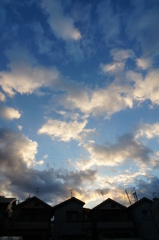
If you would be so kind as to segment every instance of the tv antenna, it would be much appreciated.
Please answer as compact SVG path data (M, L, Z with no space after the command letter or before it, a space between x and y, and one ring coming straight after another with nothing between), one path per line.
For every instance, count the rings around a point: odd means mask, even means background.
M37 196L39 193L39 187L37 187L36 192Z
M131 206L131 201L128 194L127 190L125 190L128 200Z
M101 189L101 194L103 199L104 193Z
M133 197L134 197L136 203L138 200L138 198L135 188L133 188L132 193Z
M71 198L73 197L73 189L70 190Z

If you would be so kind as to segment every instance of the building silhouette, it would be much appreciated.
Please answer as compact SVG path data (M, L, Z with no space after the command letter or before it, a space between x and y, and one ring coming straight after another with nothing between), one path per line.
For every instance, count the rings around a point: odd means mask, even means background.
M126 207L110 198L107 199L92 209L84 208L85 203L77 198L72 197L52 207L40 199L34 196L16 205L16 198L10 198L0 197L0 240L4 239L4 236L10 236L4 240L13 239L12 236L22 237L18 239L29 240L75 240L108 240L112 239L116 240L120 239L129 240L159 240L159 199L155 198L151 200L147 198L143 198L130 206Z

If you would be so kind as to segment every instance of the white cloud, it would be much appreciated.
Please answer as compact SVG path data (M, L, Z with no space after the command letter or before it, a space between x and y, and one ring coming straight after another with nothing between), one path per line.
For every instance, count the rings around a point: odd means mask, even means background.
M128 49L112 49L111 52L112 57L113 55L113 59L114 61L121 62L127 60L129 58L134 59L135 55L133 51L134 50Z
M63 98L58 99L59 103L61 104L68 109L78 109L83 113L87 114L100 115L105 115L108 117L114 113L127 108L127 107L132 108L133 104L131 97L129 97L129 86L120 86L115 84L111 84L111 85L104 89L98 89L93 92L84 90L79 90L79 91L78 95L68 91L68 95L67 95Z
M0 118L2 118L10 120L14 119L18 119L22 116L21 115L18 110L17 110L13 108L4 106L0 106Z
M144 136L149 139L157 137L159 137L159 123L157 122L158 123L150 124L146 123L142 124L140 124L139 129L137 131L136 137L144 137Z
M150 71L149 71L147 75L146 75L144 80L143 81L141 77L140 79L137 77L139 76L134 73L132 73L134 80L135 84L134 97L135 99L140 101L140 100L144 101L149 99L152 103L153 104L159 104L159 78L158 80L159 73L159 69L155 69Z
M80 141L83 134L87 134L86 135L93 130L88 129L84 129L87 123L87 121L82 122L72 121L66 122L58 120L54 120L50 119L39 129L38 133L41 134L46 134L50 136L53 140L56 138L60 141L64 141L67 142L73 139L73 140L77 140Z
M14 96L16 92L20 93L21 94L30 94L42 87L45 87L52 86L57 83L59 78L60 78L58 71L54 68L50 69L42 67L32 67L26 63L22 63L18 63L14 65L13 63L11 66L12 68L10 72L4 72L4 71L0 73L1 78L0 79L0 86L2 87L3 91L7 93L10 96Z
M113 62L109 64L100 64L100 66L103 72L107 74L108 73L114 75L119 78L122 76L118 74L124 73L124 69L126 64L126 62L128 58L135 59L135 55L133 51L130 49L112 49L110 52L110 53L113 58L114 62Z
M5 101L5 96L1 91L0 93L0 101L3 102Z
M17 125L17 128L21 131L23 127L21 125Z
M81 38L81 34L79 30L75 27L74 22L74 21L70 16L66 16L64 13L62 5L60 1L54 0L55 1L49 0L42 0L41 3L41 5L48 15L48 22L51 28L56 35L56 36L61 38L65 40L78 40Z
M148 59L142 58L138 58L136 62L138 67L144 70L149 69L147 68L151 67L152 64L151 59L146 58Z
M104 64L106 65L102 64L100 66L101 68L104 73L112 72L114 72L112 73L117 72L117 73L124 70L125 64L126 63L120 62L114 62L116 63L108 64Z
M40 166L44 164L44 161L42 160L38 161L37 160L35 164L37 165L41 165Z

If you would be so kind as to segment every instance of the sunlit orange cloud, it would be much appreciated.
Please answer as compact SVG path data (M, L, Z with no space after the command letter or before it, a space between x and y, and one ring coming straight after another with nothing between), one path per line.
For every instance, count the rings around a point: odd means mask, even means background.
M103 190L103 192L98 189L99 190L87 190L81 189L80 193L78 190L73 190L73 196L85 202L84 208L85 207L92 208L104 201L108 198L110 198L126 206L128 206L129 205L127 197L124 189L110 189L109 188L108 193L105 194Z

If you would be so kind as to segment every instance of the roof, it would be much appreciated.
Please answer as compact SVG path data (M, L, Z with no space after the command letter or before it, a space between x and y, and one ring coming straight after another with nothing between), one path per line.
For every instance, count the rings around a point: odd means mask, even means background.
M107 199L98 205L93 208L92 210L95 210L100 208L109 202L111 202L120 207L121 208L125 209L127 208L123 205L115 201L110 198Z
M152 203L153 201L145 197L143 197L143 198L136 202L130 206L128 207L131 208L135 207L142 203L146 201Z
M41 204L47 208L53 208L51 206L40 199L35 196L32 197L27 199L17 205L16 204L16 208L25 206L26 205L32 201L36 201L41 203Z
M53 208L54 210L69 203L75 201L82 205L82 206L86 203L74 197L72 197L68 199L61 203L54 206Z
M83 208L83 210L86 214L87 213L91 212L91 209L87 208Z
M15 200L16 202L16 198L10 198L0 197L0 204L9 204L14 202Z

